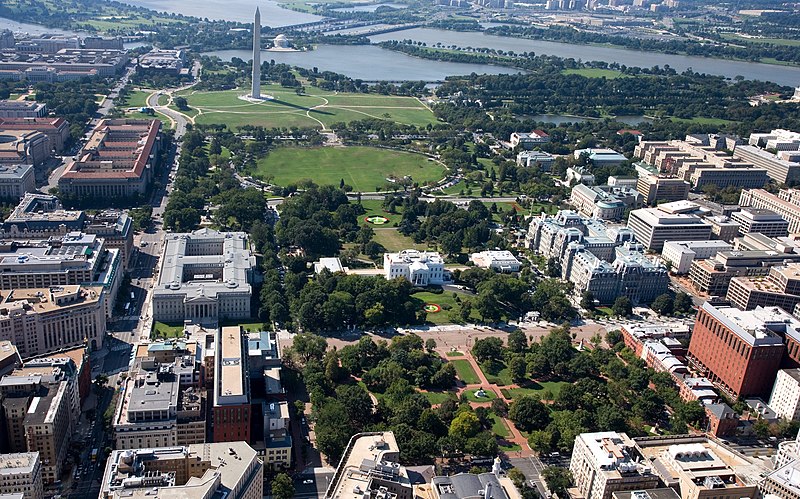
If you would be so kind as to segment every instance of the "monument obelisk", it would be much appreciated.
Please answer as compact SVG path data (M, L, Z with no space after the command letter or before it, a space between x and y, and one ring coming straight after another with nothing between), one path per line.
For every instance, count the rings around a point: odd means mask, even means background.
M252 84L251 99L261 99L260 89L261 65L260 51L261 31L261 21L258 6L255 11L253 27L253 56L252 79Z

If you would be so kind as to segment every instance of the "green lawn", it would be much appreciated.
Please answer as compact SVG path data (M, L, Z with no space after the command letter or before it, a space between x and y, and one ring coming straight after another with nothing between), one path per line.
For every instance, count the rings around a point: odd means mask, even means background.
M359 147L320 147L314 148L280 147L272 151L266 157L259 160L254 176L262 178L272 177L275 184L286 185L304 179L311 179L319 185L329 184L338 185L342 179L356 191L374 191L392 183L386 179L393 178L401 179L406 176L421 184L440 180L444 175L443 167L437 163L430 161L423 155L393 150L357 146Z
M501 417L500 418L497 414L491 413L490 416L493 420L492 431L495 435L501 438L505 438L509 436L510 432L507 426Z
M489 402L497 398L497 395L490 389L484 387L485 397L477 397L475 394L477 390L470 389L464 392L466 397L468 401L480 403Z
M395 224L398 224L402 219L401 209L399 207L396 213L389 213L383 210L383 200L371 200L362 200L360 205L365 209L366 213L359 218L359 225L368 225L374 229L391 227ZM389 223L382 225L377 225L367 222L365 219L372 216L381 216L388 219Z
M455 299L452 292L446 292L439 294L428 292L419 292L412 295L426 303L433 303L443 307L441 311L434 313L428 313L427 318L428 322L439 325L444 324L451 324L452 322L449 317L449 309L454 309L459 310L460 306ZM478 316L477 311L473 310L470 318L477 320ZM467 294L457 293L461 299L467 298Z
M452 392L432 392L428 391L423 393L427 398L431 405L439 405L453 396Z
M172 326L165 323L159 322L155 322L153 328L153 335L162 338L179 338L183 336L183 332L184 328L182 325L178 325Z
M481 369L489 382L501 386L514 384L510 377L510 373L504 362L494 362L491 366L487 366L481 363Z
M449 357L461 357L465 355L461 352L457 351L448 351L450 352L446 352L446 356Z
M590 78L599 78L614 79L632 77L619 71L599 68L584 68L582 69L567 69L562 71L562 74L568 75L571 74L575 74Z
M389 252L396 252L405 249L410 249L425 250L428 246L423 243L418 244L413 241L413 239L400 233L396 228L387 228L383 227L373 227L375 230L374 241L384 246Z
M720 35L725 39L760 44L769 44L789 46L800 46L800 40L792 39L770 38L758 38L744 37L737 34L724 34Z
M529 386L516 388L502 388L501 391L505 397L511 399L526 396L541 396L542 392L549 390L556 397L564 385L570 384L568 382L560 381L546 381L544 382L535 382Z
M510 452L517 451L521 450L521 446L515 443L511 442L500 442L499 444L499 448L501 451Z
M459 379L466 384L476 384L480 383L480 379L477 374L472 367L468 360L461 359L459 360L453 360L449 361L454 365Z
M181 94L186 97L190 107L197 108L201 113L197 119L197 124L225 124L232 128L247 124L263 126L267 128L292 126L326 128L335 123L371 118L382 119L399 123L420 126L436 123L435 115L416 98L408 97L350 93L332 93L308 86L304 95L297 95L296 90L265 83L262 87L263 94L270 95L275 99L252 103L238 98L247 91L240 89L225 91L189 91Z
M137 91L132 91L127 95L125 99L118 103L118 107L128 108L133 107L139 108L143 107L147 107L147 98L152 92L148 91L136 90Z

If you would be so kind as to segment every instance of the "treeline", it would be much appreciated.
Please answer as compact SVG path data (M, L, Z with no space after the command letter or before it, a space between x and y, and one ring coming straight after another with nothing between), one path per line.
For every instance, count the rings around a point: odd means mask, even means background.
M800 63L800 54L795 47L770 44L749 44L746 48L722 44L709 48L708 44L686 39L672 40L660 40L623 36L617 36L577 29L565 26L549 26L545 28L503 25L489 28L484 32L495 35L519 38L519 37L576 44L611 44L634 50L708 57L711 52L714 57L746 60L756 62L764 58L774 58L780 61Z

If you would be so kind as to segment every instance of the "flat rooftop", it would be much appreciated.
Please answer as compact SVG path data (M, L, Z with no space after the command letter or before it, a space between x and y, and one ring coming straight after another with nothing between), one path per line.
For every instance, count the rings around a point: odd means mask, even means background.
M22 453L0 454L0 475L11 475L31 473L39 460L39 452L32 452L28 453Z
M787 334L798 335L797 331L800 330L800 321L778 307L761 307L748 311L743 311L733 307L722 306L716 307L705 301L702 308L711 315L721 322L744 341L752 346L762 346L782 344L784 339L774 331L778 329Z
M217 342L218 347L216 363L214 403L215 406L226 405L236 405L248 403L249 397L246 388L245 378L247 374L244 368L243 351L243 335L241 326L227 326L220 329Z
M399 448L392 432L376 432L374 433L364 433L353 436L338 467L325 496L326 499L362 499L371 479L369 471L364 469L379 463L396 463L397 481L411 485L406 470L397 463L399 459ZM355 493L356 489L361 490L361 493Z

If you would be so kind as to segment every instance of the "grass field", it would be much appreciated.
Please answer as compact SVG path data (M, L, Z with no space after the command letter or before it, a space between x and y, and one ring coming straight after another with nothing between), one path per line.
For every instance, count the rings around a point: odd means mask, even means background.
M472 367L469 361L462 359L449 361L454 365L456 370L458 378L466 384L475 384L480 383L480 379L477 374Z
M428 391L423 393L431 404L432 405L438 405L451 398L452 394L451 392L434 392Z
M439 325L452 323L449 317L449 311L446 309L460 309L460 304L456 302L452 292L446 292L438 294L427 292L417 292L413 296L427 303L434 303L442 307L442 310L436 313L427 313L427 321ZM470 318L477 321L480 317L473 308ZM462 299L468 296L460 293Z
M359 225L368 225L374 229L391 227L395 224L399 223L402 219L402 215L399 208L396 213L389 213L383 210L382 206L383 201L375 199L361 200L361 206L365 209L366 213L359 218ZM369 223L365 220L368 217L377 215L389 219L389 223L382 225L377 225Z
M373 240L381 244L390 252L397 252L406 249L413 249L424 250L428 247L425 243L419 244L415 243L413 239L400 233L396 228L388 228L374 227L375 233Z
M562 387L570 383L562 381L545 381L547 382L534 383L528 387L510 388L502 388L501 391L506 398L516 398L524 396L541 396L542 392L549 390L555 397L561 392Z
M147 106L147 99L151 92L138 90L139 91L131 91L126 97L123 101L118 104L119 107L127 108L134 107L139 108Z
M734 34L724 34L720 35L725 39L760 44L770 44L788 46L800 46L800 40L791 39L769 38L759 38L745 37Z
M374 191L388 183L387 178L410 176L416 182L423 184L441 179L444 175L443 167L437 163L430 161L423 155L385 149L360 147L329 147L307 148L281 147L274 150L266 157L259 160L254 176L264 178L271 176L275 184L286 185L304 179L311 179L319 185L329 184L338 185L342 179L356 191Z
M246 124L263 126L267 128L292 126L326 128L337 122L346 122L367 118L383 119L404 124L423 126L437 121L433 113L418 100L410 97L347 93L331 93L309 86L304 95L297 95L295 90L273 85L262 85L262 92L275 98L256 103L244 101L238 97L246 91L242 89L223 91L188 91L181 94L187 99L189 106L198 110L199 114L196 119L197 124L224 124L233 129Z
M510 432L503 419L496 414L492 413L490 416L493 422L492 427L492 432L497 436L501 438L509 437Z
M599 68L585 68L583 69L571 69L563 70L562 74L568 75L573 74L579 75L590 78L599 78L614 79L632 77L619 71Z
M182 325L173 326L160 322L155 322L153 328L153 333L157 336L163 338L178 338L182 337L183 331L184 329Z
M457 351L448 351L450 352L446 352L446 356L449 357L462 357L465 355L461 352Z
M513 384L508 367L502 362L495 362L490 366L486 366L482 364L480 366L487 380L488 381L499 386L509 385Z

